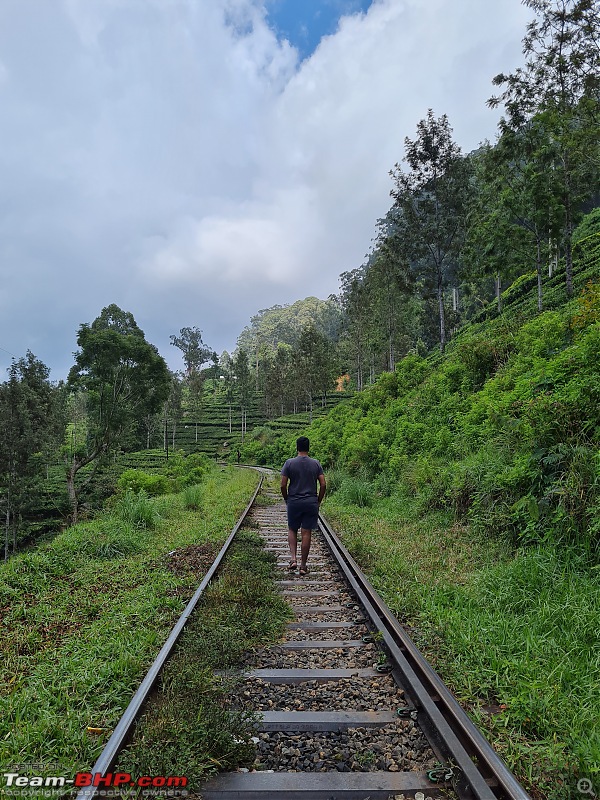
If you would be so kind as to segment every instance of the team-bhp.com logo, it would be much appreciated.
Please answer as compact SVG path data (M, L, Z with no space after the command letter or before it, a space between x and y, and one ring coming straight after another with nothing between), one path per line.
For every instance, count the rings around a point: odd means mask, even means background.
M129 773L122 772L108 773L104 775L100 773L82 772L77 773L74 778L68 778L56 776L43 777L22 775L18 772L7 772L3 774L5 781L5 789L9 789L11 794L16 794L20 792L24 794L30 793L31 789L47 789L49 797L53 790L72 787L84 790L88 788L101 789L118 789L124 787L136 787L150 790L157 789L183 789L187 786L188 780L186 776L142 776L134 779Z

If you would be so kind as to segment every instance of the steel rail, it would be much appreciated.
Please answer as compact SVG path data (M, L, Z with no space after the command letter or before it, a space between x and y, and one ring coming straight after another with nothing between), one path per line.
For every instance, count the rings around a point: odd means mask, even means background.
M140 685L97 760L91 770L92 775L100 774L104 776L112 770L119 754L128 742L134 725L161 671L171 654L189 618L193 612L199 600L224 558L234 538L253 505L264 480L262 474L252 497L193 596L188 603ZM91 800L101 786L90 786L82 789L77 795L76 800Z
M357 597L375 626L381 634L392 659L398 667L406 683L405 687L417 708L425 714L437 736L448 761L460 770L456 789L462 798L476 798L480 800L532 800L499 756L469 718L452 694L429 664L363 573L324 517L319 514L319 526L334 556Z

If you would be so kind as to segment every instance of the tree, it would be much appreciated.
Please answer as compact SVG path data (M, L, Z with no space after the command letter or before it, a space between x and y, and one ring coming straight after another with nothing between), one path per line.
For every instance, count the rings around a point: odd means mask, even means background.
M331 346L327 338L311 325L307 325L302 332L297 347L294 352L297 381L307 398L310 415L310 421L312 422L313 403L315 394L320 391L324 399L333 385L335 373L335 362L331 353Z
M560 234L560 219L562 207L560 196L560 181L553 167L554 148L542 120L535 118L516 133L509 129L505 129L497 145L489 155L490 163L496 166L496 186L500 205L506 209L512 224L520 226L527 234L534 247L537 278L538 310L542 311L543 304L542 291L542 268L549 242L557 241Z
M202 331L195 327L185 327L180 330L180 336L170 335L170 343L182 351L188 379L199 375L203 365L213 357L213 351L209 347L205 345L202 339Z
M169 393L164 405L164 441L163 445L168 457L169 440L168 427L169 420L171 423L171 446L174 450L177 426L183 417L183 387L180 373L174 372L170 372L170 380Z
M523 227L516 225L514 214L507 199L510 195L510 180L504 168L514 166L500 157L497 148L485 143L473 157L474 175L473 190L469 205L468 224L465 245L462 250L463 277L474 282L475 294L482 290L482 296L477 298L477 302L482 305L486 303L487 288L485 284L493 281L498 311L502 310L501 294L503 286L523 273L523 265L529 258L530 246L527 233Z
M243 442L246 429L247 411L249 406L251 394L251 375L248 356L245 350L239 349L235 357L233 363L233 373L236 381L235 386L237 396L240 404L241 414L241 436Z
M170 378L167 366L155 347L146 341L143 331L137 326L132 314L113 304L104 309L91 325L83 324L79 328L77 342L79 349L75 356L75 364L69 373L68 384L72 392L84 394L87 419L87 429L85 441L67 451L67 485L72 512L73 525L78 521L78 494L81 487L77 486L76 479L80 470L90 464L95 464L83 485L89 483L102 460L120 441L122 436L147 415L158 412L169 395Z
M2 443L0 450L0 497L5 507L5 535L4 558L8 558L9 544L9 531L12 526L13 538L13 552L16 548L18 524L21 512L31 497L34 484L44 465L43 452L58 444L63 426L61 389L52 385L49 380L49 369L28 350L25 357L13 361L9 370L9 381L0 385L0 439Z
M225 396L228 407L228 411L229 433L232 434L232 407L234 399L234 366L232 357L227 351L223 351L219 359L220 373L220 378L223 382L225 391Z
M362 391L365 379L365 370L368 362L369 348L369 335L370 323L372 316L369 297L365 284L365 274L364 269L356 269L344 273L340 276L341 284L341 300L344 313L343 343L346 347L346 353L349 364L353 364L357 390Z
M270 358L265 369L265 402L267 415L274 416L276 409L283 417L290 397L293 392L292 388L293 370L293 356L291 346L284 343L279 343L275 355Z
M444 351L446 340L444 293L448 278L456 266L466 227L466 210L469 193L469 162L461 156L460 148L452 140L452 132L446 114L436 119L430 108L427 118L418 122L416 139L405 138L407 172L398 163L390 173L396 187L391 191L398 214L397 219L402 226L402 233L423 278L432 283L437 298L440 348Z
M409 265L409 252L405 247L407 240L396 220L393 207L385 218L378 221L378 234L374 250L369 260L365 281L366 288L371 298L371 307L377 310L372 319L371 326L378 341L381 367L387 371L394 371L398 354L404 355L407 349L406 325L407 321L408 299L414 286L414 277L411 273ZM374 380L374 365L372 365L370 381Z
M600 10L597 0L524 0L526 6L534 10L537 16L528 26L523 42L526 64L510 75L500 74L494 78L494 85L505 87L500 96L491 98L487 103L493 107L504 104L508 118L501 121L501 129L510 128L518 132L534 117L541 117L556 150L555 168L562 178L563 232L567 293L572 296L572 236L577 208L580 202L594 192L593 172L597 176L599 151L597 133L599 116L600 68Z

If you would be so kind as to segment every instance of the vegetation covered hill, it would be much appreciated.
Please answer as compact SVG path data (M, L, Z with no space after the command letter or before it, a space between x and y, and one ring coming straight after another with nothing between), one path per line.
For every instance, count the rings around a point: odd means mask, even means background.
M537 275L523 275L502 295L502 312L492 305L457 333L444 352L424 357L411 353L377 381L306 428L312 454L323 462L331 491L323 510L340 524L350 548L397 613L415 628L415 637L536 798L576 798L578 778L600 776L598 631L600 627L600 320L600 214L587 217L576 235L573 276L575 299L568 299L562 271L544 279L546 310L539 314L534 291ZM294 448L292 434L261 443L262 432L248 437L245 453L278 467Z

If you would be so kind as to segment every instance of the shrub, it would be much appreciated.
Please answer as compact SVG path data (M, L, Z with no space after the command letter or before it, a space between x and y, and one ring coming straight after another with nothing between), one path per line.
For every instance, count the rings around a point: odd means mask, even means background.
M355 505L359 507L368 507L372 505L375 493L373 485L368 481L362 478L346 478L342 483L339 492L339 496L345 503Z
M62 563L76 552L78 557L93 559L104 559L121 558L139 552L142 548L140 541L132 527L121 519L113 517L105 517L100 524L78 525L62 536L60 541L52 547L52 552L57 553Z
M184 507L189 510L201 510L203 505L204 495L203 488L199 484L195 484L186 487L183 492L183 497Z
M348 479L349 477L348 473L341 469L332 469L327 471L326 475L327 489L327 494L332 494L339 491L344 481Z
M141 470L133 469L127 469L120 476L117 483L118 489L122 492L130 491L136 493L142 491L149 496L155 496L169 492L169 483L167 478L163 475L158 475L147 473Z
M594 235L600 234L600 208L596 208L585 216L573 232L573 246L574 246Z
M149 499L146 493L142 489L137 493L129 489L116 502L114 508L115 513L124 521L134 527L150 529L154 528L160 519L160 514L155 503Z
M195 467L185 474L185 475L181 480L185 487L191 487L199 485L202 481L206 474L206 470L201 467Z

